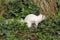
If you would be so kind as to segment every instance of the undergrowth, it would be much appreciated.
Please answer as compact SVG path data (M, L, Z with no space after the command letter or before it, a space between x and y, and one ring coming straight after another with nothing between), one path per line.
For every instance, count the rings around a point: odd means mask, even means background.
M60 40L60 12L58 12L58 15L53 16L53 15L46 17L47 18L43 21L39 23L37 30L34 28L28 28L26 24L21 22L20 21L21 18L25 18L25 16L29 14L33 14L38 15L37 12L38 14L39 8L35 5L34 5L29 1L26 0L22 1L17 0L19 1L14 0L16 1L12 0L7 4L3 4L6 5L7 8L3 16L4 17L0 17L0 40L30 40L28 39L33 40Z

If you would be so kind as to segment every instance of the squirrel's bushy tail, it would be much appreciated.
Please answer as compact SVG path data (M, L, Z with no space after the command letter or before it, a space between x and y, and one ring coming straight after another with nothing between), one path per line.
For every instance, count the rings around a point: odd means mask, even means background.
M26 23L25 22L25 21L22 17L20 20L20 22Z

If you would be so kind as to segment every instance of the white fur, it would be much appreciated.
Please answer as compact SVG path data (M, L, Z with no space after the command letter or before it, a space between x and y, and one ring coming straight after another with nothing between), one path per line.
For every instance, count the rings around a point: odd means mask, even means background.
M43 21L45 19L45 15L40 14L40 15L37 16L33 14L30 14L26 16L24 20L24 21L23 20L22 18L21 21L23 21L23 22L27 23L28 28L29 27L32 27L32 24L35 23L35 27L37 27L39 22Z

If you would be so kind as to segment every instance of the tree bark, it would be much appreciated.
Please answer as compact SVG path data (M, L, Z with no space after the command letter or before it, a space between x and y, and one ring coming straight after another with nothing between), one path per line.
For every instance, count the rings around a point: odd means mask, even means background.
M33 3L39 7L40 8L39 13L42 13L46 15L53 15L51 14L55 15L57 13L58 9L57 8L56 1L54 0L33 0Z
M6 6L2 4L2 0L0 0L0 8L2 9L0 10L0 16L2 16L4 13L6 9ZM5 3L9 3L9 0L4 0L5 1ZM4 3L4 2L3 2Z

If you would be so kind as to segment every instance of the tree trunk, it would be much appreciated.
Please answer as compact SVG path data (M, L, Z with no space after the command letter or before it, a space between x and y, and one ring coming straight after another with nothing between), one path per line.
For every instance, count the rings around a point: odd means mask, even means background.
M0 8L1 8L0 12L0 16L2 16L4 13L6 9L6 6L1 3L5 3L1 0L0 1ZM7 2L8 4L9 0L4 0L6 4Z
M55 0L33 0L33 3L39 7L40 9L39 13L42 13L46 15L53 15L51 14L55 15L57 12L58 11L57 6Z

